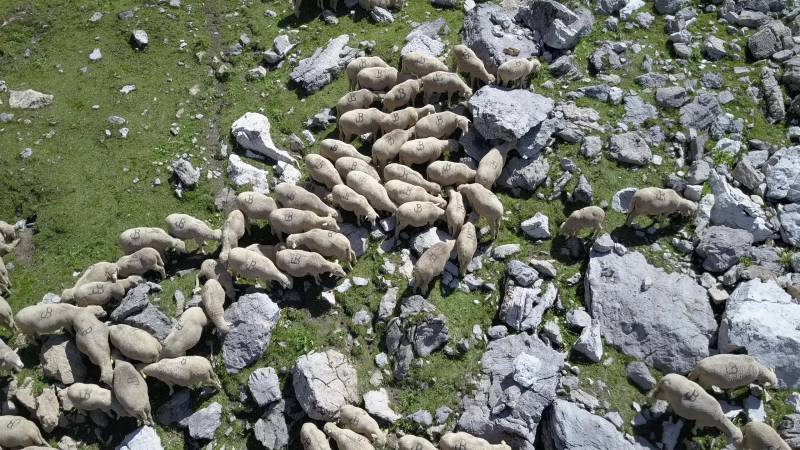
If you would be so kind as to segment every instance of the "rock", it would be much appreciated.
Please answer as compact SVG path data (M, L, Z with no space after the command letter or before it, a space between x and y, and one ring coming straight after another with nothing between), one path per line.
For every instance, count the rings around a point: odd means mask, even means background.
M401 50L401 55L405 55L409 53L414 52L425 54L430 56L437 57L443 53L445 49L445 44L439 40L422 34L417 34L410 38L406 44Z
M261 407L263 407L282 398L278 377L274 369L270 367L256 369L248 379L248 387L251 395L257 404Z
M324 352L312 352L299 357L293 369L293 384L296 397L301 406L308 416L312 419L330 421L335 419L341 406L348 404L357 404L359 400L357 375L355 369L340 352L331 349Z
M527 287L531 286L534 282L538 280L539 276L538 272L529 266L518 260L511 260L507 266L507 274L514 279L515 283L520 286Z
M346 45L349 40L348 35L342 35L329 40L325 48L318 48L311 57L301 60L290 74L290 80L310 94L317 92L334 80L350 61L357 57L359 51Z
M513 329L519 331L526 331L535 330L541 322L546 311L555 303L557 296L557 288L550 283L529 287L518 286L513 283L507 283L502 303L498 314L501 321Z
M89 57L90 61L95 62L96 62L102 59L102 53L100 49L99 48L95 48L89 55Z
M378 6L375 6L370 12L370 16L373 21L377 23L394 23L394 17L391 12L385 9Z
M624 99L626 115L624 120L635 128L637 128L648 120L658 118L658 112L655 106L645 102L642 98L637 95L627 95Z
M436 227L432 227L427 230L416 235L412 241L411 246L417 255L420 255L433 246L433 245L453 239L447 232Z
M122 323L142 329L148 332L160 341L163 341L168 335L172 329L172 320L156 307L149 303L141 312L125 318Z
M623 353L641 359L662 371L685 373L692 369L697 361L708 356L709 342L716 330L716 323L707 297L706 290L689 277L675 273L669 274L649 264L641 253L631 251L621 256L614 252L604 253L591 252L585 279L585 301L592 316L602 328L602 333L607 343L620 349ZM650 288L641 291L645 280L649 280Z
M505 9L498 5L481 3L467 13L464 18L463 31L463 43L473 50L484 63L488 71L494 73L501 64L515 57L505 51L507 49L515 49L519 58L528 58L540 55L540 47L529 28L519 26L515 19L516 11Z
M398 289L395 287L393 287L388 289L381 299L378 312L378 318L381 320L385 320L392 316L394 312L397 303Z
M566 321L569 326L573 328L582 329L587 327L591 325L591 316L585 311L581 309L574 309L567 312Z
M241 187L249 184L253 191L265 194L269 194L269 187L267 179L267 172L245 162L237 154L230 154L228 164L228 173L229 177L236 187Z
M221 212L226 215L237 206L237 196L236 191L227 186L225 186L218 190L214 197L214 206L216 210Z
M776 428L780 435L789 445L792 450L797 450L800 446L800 414L790 414L783 417L782 421Z
M550 169L550 165L544 157L538 158L525 159L517 157L511 157L505 165L501 174L496 183L496 186L507 190L514 191L534 192L536 188L545 182Z
M655 386L656 382L649 369L645 363L640 361L635 361L628 364L626 368L627 377L635 386L643 391L648 392Z
M414 351L417 356L425 357L442 348L448 342L448 329L446 320L444 316L440 315L429 319L422 323L411 328L409 331L410 340L413 346Z
M779 384L775 387L797 389L800 385L800 361L796 358L788 358L787 355L796 355L800 350L800 330L796 325L800 319L800 305L772 280L765 282L755 279L740 284L730 295L719 328L718 347L720 351L727 353L742 350L765 365L774 368Z
M695 249L698 254L703 260L703 268L709 272L718 273L724 272L732 267L739 262L740 258L747 255L753 243L753 236L747 230L735 229L724 226L712 226L707 228L700 234L699 243Z
M236 373L252 364L263 356L269 345L273 330L279 319L280 311L278 306L265 293L251 293L239 297L224 313L225 320L232 325L230 330L225 336L222 343L222 357L227 373Z
M173 170L173 174L183 187L191 188L196 185L200 178L201 173L200 169L195 169L187 159L179 158L172 162L171 166Z
M584 140L581 146L580 150L580 154L590 159L593 159L600 155L602 150L602 139L598 136L587 136Z
M796 56L784 62L784 72L782 77L782 81L791 93L797 93L800 89L800 56Z
M9 90L9 105L11 108L22 109L38 109L49 106L53 101L53 95L46 94L30 89L22 91Z
M520 251L520 244L506 244L504 245L500 245L494 248L492 252L492 256L496 259L502 260L506 259L511 256L512 256Z
M272 140L270 132L270 123L267 117L259 113L247 112L233 123L231 127L231 134L242 148L276 161L281 161L291 164L296 164L295 158L291 156L288 152L277 148Z
M67 385L77 382L85 382L87 374L87 369L82 359L81 354L73 340L66 335L53 335L47 337L42 346L40 355L40 359L43 372L46 377L62 384Z
M457 421L457 428L496 443L502 440L516 449L533 450L539 423L545 410L555 398L555 391L560 379L560 370L564 362L564 355L553 350L537 337L521 333L495 340L490 342L481 360L482 377L473 396L463 398L464 411Z
M784 148L777 151L768 159L764 168L765 178L767 185L766 197L775 200L782 200L790 202L796 202L800 201L800 146L793 146L795 147Z
M641 133L637 132L628 132L626 133L613 135L609 138L608 151L610 157L618 162L640 166L647 165L653 158L650 148Z
M265 412L259 420L257 420L254 426L254 433L256 438L266 450L280 450L288 448L289 440L289 434L284 413L285 405L283 399L268 406Z
M175 391L172 396L157 409L155 416L156 421L161 425L165 427L182 421L192 414L191 405L190 389L181 389Z
M720 115L724 113L715 95L705 92L700 92L691 102L687 103L680 108L680 124L685 128L693 128L697 130L708 131Z
M115 450L163 450L163 446L157 433L153 427L149 426L143 426L127 434L119 445L115 447Z
M692 163L686 176L686 182L693 185L702 184L707 181L710 175L711 169L711 165L707 161L703 160L696 160L692 162Z
M604 418L593 414L581 408L577 404L557 399L544 417L542 424L542 440L544 450L573 450L596 449L633 450L637 448L626 440L623 434L618 431L613 424Z
M679 108L685 104L688 100L686 88L679 86L671 86L669 87L664 87L656 89L656 101L659 106L666 108Z
M715 171L712 171L709 177L709 182L714 198L713 206L710 212L710 223L714 225L723 225L732 228L738 228L751 232L755 243L762 242L775 234L767 220L766 215L759 205L752 200L740 190L729 185L725 179Z
M389 399L388 394L385 388L381 388L377 390L370 391L364 394L364 407L369 414L390 423L394 423L403 417L391 409L389 405Z
M655 8L658 13L664 15L670 14L674 14L680 10L685 5L685 0L655 0Z
M419 410L407 416L406 419L414 423L423 428L430 427L433 423L433 418L430 412L426 410Z
M135 49L142 50L148 46L149 42L149 37L145 30L137 29L132 32L131 37L131 42Z
M216 402L214 402L205 408L199 410L179 422L180 426L186 428L191 438L197 440L212 440L217 429L221 425L222 405Z
M593 324L584 328L573 348L576 351L582 354L591 361L596 363L602 360L603 350L601 334L601 328L595 324Z
M591 204L593 201L593 189L585 175L581 175L575 188L572 194L571 201L584 204Z
M754 60L767 59L775 53L786 48L793 48L792 35L792 31L779 20L775 20L759 28L759 30L748 38L748 51Z
M785 101L783 92L775 76L774 70L765 66L761 72L761 81L763 89L763 96L766 108L767 116L772 124L783 121L786 117Z
M60 409L59 400L56 394L54 387L45 387L40 395L36 399L37 406L36 411L36 416L37 420L41 425L43 430L47 433L51 433L57 426L61 417L61 413Z
M583 36L588 35L592 28L593 18L590 11L582 7L575 12L563 5L553 0L533 0L520 8L518 16L530 29L539 33L542 37L543 43L549 47L559 50L568 50L574 48Z
M630 187L632 188L625 188L615 193L612 198L611 208L615 211L625 214L629 213L630 206L633 196L638 189Z
M703 48L705 56L710 60L715 61L727 56L727 51L725 50L725 46L726 42L716 36L709 34L703 44Z
M778 207L778 215L780 226L780 233L782 240L788 244L796 247L800 246L800 204L793 203L788 205L782 205Z

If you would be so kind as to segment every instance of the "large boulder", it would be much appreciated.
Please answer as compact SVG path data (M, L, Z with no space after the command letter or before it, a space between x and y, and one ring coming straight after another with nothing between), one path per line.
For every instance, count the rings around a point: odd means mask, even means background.
M120 444L115 447L116 450L164 450L156 430L150 426L143 426L134 430L125 436Z
M719 330L718 345L720 352L731 352L743 350L767 366L774 368L781 388L800 389L800 358L796 358L800 351L800 330L797 325L800 321L800 305L786 292L772 280L765 282L755 279L740 284L729 297Z
M611 158L617 162L639 166L647 165L652 159L653 155L643 135L635 131L625 133L612 135L609 139L608 144L608 153Z
M542 156L535 158L526 159L514 156L509 159L503 169L496 183L497 187L502 188L516 194L524 192L529 193L533 192L546 181L550 167L550 165L546 158Z
M686 2L685 0L655 0L655 8L658 13L663 15L670 14L674 14L684 6Z
M710 224L719 225L746 230L752 234L755 242L761 242L773 236L774 232L767 220L766 214L758 204L740 190L730 185L723 176L712 170L709 177L709 182L714 198L714 203L710 215Z
M495 340L489 343L481 360L482 376L473 397L464 397L464 411L457 423L457 428L496 443L504 441L515 449L534 450L537 431L545 410L555 399L565 355L554 350L544 343L535 335L521 333Z
M198 410L189 416L178 422L178 425L186 429L190 437L197 440L209 440L213 438L222 421L222 405L217 402L213 402L206 407Z
M484 63L490 72L495 72L501 63L514 58L513 54L506 53L505 49L516 49L519 58L528 58L540 55L540 47L529 29L518 24L515 18L516 10L509 10L496 5L482 3L478 5L465 15L463 33L464 44L471 48Z
M784 148L777 151L768 159L763 169L765 173L766 177L767 188L766 197L775 200L781 200L791 202L796 202L800 201L800 146L793 146L795 147Z
M559 399L554 401L551 407L547 412L543 421L542 442L545 450L582 450L597 449L634 450L635 448L615 427L609 420L586 411L576 404Z
M791 30L780 21L776 20L763 26L748 39L748 49L752 57L757 60L768 58L778 51L788 48L792 48L793 44Z
M299 357L293 369L293 384L296 398L307 415L313 420L333 421L338 415L339 409L346 404L357 404L359 400L357 374L355 369L343 354L336 350L331 349L324 352L312 352Z
M594 251L590 254L588 269L585 275L585 301L594 319L600 326L607 343L617 347L624 353L644 361L661 371L685 373L692 369L697 361L709 355L709 345L717 327L705 289L688 276L666 272L648 263L642 253L632 252L622 255L613 252L601 253Z
M585 8L580 8L575 12L555 0L532 0L525 6L520 8L518 16L530 29L538 32L542 39L543 43L549 47L560 50L568 50L574 48L582 37L588 35L592 28L593 18L591 12Z
M231 127L231 134L242 148L253 152L258 155L266 157L276 161L280 161L291 164L296 164L295 159L285 150L278 149L271 139L271 126L268 118L262 114L253 112L247 112L233 123Z
M40 359L44 375L48 378L65 385L69 385L76 382L84 382L87 375L87 370L80 353L73 339L66 335L54 335L47 337L41 349Z
M324 48L317 48L311 57L301 60L290 74L290 80L309 93L315 93L333 81L341 71L345 69L348 63L358 56L358 50L347 46L349 35L341 35L330 40Z
M224 313L225 320L232 325L229 332L225 334L222 345L222 355L227 373L236 373L260 359L268 348L273 330L279 319L280 311L279 307L265 293L251 293L239 297Z
M710 272L719 273L724 272L739 262L740 258L747 255L753 243L753 235L746 230L730 228L725 226L712 226L707 228L701 233L699 242L695 250L703 260L703 268Z
M557 297L557 289L554 284L540 282L528 287L510 281L506 284L504 297L499 312L500 320L516 331L535 331L540 324L545 313L554 304Z
M800 204L796 203L778 206L778 215L780 226L780 234L783 241L792 246L796 247L800 247Z
M441 314L436 314L436 307L419 294L401 299L400 306L400 314L389 321L386 334L386 348L394 363L394 377L399 380L403 380L409 371L412 356L425 357L436 351L440 350L449 340L449 330L446 317Z
M53 100L53 95L46 94L30 89L22 91L9 90L9 105L11 108L24 109L38 109L51 105Z

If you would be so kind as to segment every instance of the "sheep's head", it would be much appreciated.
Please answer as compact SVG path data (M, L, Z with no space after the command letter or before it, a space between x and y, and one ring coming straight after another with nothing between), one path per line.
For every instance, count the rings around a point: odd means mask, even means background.
M487 77L487 84L494 84L496 80L495 76L491 74L490 73Z
M297 239L295 235L289 235L286 239L286 244L289 248L294 249L296 249L298 245L297 244Z
M330 216L323 221L322 220L321 227L322 229L336 231L340 231L340 229L336 221L333 217Z
M422 117L435 113L435 107L432 105L425 105L419 109L418 116Z
M185 242L184 242L180 240L176 240L176 241L173 248L174 250L177 254L181 254L186 253L186 249Z
M72 302L74 299L74 288L69 288L63 290L60 297L61 297L61 301L66 302Z
M765 366L761 366L759 369L758 382L761 384L769 384L775 388L778 384L777 377L773 369L769 368Z
M279 278L279 282L284 289L292 289L293 287L293 279L284 274L280 274L282 275Z
M468 133L470 124L470 120L465 117L459 117L457 120L457 127L462 131L462 135Z
M697 210L697 204L691 201L686 199L682 199L678 207L679 213L684 216L691 216L695 214Z
M377 213L373 211L374 212L369 212L366 216L367 221L369 221L374 228L375 224L375 223L378 218L378 214Z
M331 272L334 276L341 278L343 278L347 276L344 270L340 265L336 264L334 264L334 266Z
M467 87L464 90L464 97L467 98L471 97L473 94L473 92L471 88Z

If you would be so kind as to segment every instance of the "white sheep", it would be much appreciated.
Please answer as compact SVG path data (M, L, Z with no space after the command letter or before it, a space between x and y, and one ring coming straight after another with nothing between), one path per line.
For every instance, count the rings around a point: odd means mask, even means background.
M540 69L541 65L536 58L527 59L519 58L514 58L503 63L498 67L497 74L497 83L502 86L507 87L521 88L530 75L536 76Z
M605 212L600 208L596 206L588 206L572 212L560 227L560 233L569 238L575 237L578 233L584 229L590 229L593 235L602 229L602 224L605 217Z
M427 180L418 172L407 166L401 164L391 163L385 166L383 170L384 178L387 182L391 180L398 180L424 188L428 192L434 195L440 195L442 191L440 186Z
M430 73L437 71L448 71L448 66L437 58L426 54L417 52L411 52L401 56L401 72L419 77L422 77Z
M330 217L321 217L310 211L301 210L293 208L280 208L273 211L270 215L270 227L272 232L279 240L283 239L284 234L290 234L304 232L316 228L337 231L340 229L334 218Z
M364 69L374 67L382 67L386 68L390 67L382 58L375 56L361 56L363 57L358 57L349 62L346 67L346 72L349 82L349 89L352 90L356 87L358 74Z
M448 161L433 161L426 169L426 173L427 179L442 186L457 186L463 184L472 183L475 179L476 171L463 163Z
M117 279L119 268L117 264L103 261L104 262L99 262L92 265L84 271L75 283L73 287L78 287L84 284L95 282L113 281Z
M0 339L0 369L8 369L17 371L23 369L24 365L17 352Z
M278 269L273 261L257 252L243 248L235 248L231 250L227 263L229 269L235 274L240 277L251 280L262 280L269 284L272 281L278 282L285 288L291 288L294 282L285 274Z
M346 112L356 109L366 109L370 107L375 103L381 100L383 97L367 89L360 89L355 91L349 92L340 98L336 105L337 118Z
M43 437L38 427L35 423L20 416L12 415L0 416L0 448L20 448L37 445L48 446L47 442Z
M219 241L223 232L219 229L212 229L209 224L188 214L179 214L175 213L167 216L165 220L169 234L177 238L184 240L194 240L199 247L203 247L206 240Z
M396 241L400 232L408 226L417 227L434 224L437 221L445 217L445 213L444 209L440 208L433 203L421 201L414 201L401 204L397 209L395 215L396 219L395 234Z
M320 282L320 274L329 273L336 277L346 277L346 274L341 266L336 262L331 262L326 260L318 253L301 250L287 249L276 252L276 262L277 267L290 276L297 278L308 276L312 276L318 285Z
M365 217L374 228L378 215L364 196L360 194L345 184L341 184L334 187L332 191L334 203L342 209L353 213L356 217L358 225L360 226L362 217Z
M470 222L466 222L461 228L456 241L456 249L458 258L460 275L463 277L466 273L468 266L472 260L477 249L478 242L477 237L477 233L474 224Z
M345 142L350 142L353 137L371 133L376 136L380 132L383 121L386 114L375 108L359 109L346 112L338 119L339 139Z
M398 81L398 70L392 67L369 67L358 72L357 79L357 88L365 88L372 91L385 92L391 89Z
M119 242L125 254L130 254L147 247L155 249L163 256L167 250L174 250L177 254L185 253L186 249L185 244L182 240L173 237L163 230L159 228L149 227L137 227L123 231L119 237Z
M454 95L466 98L469 98L473 93L472 89L462 80L458 74L446 71L434 71L422 77L424 103L429 104L433 100L438 100L441 94L446 94L446 102L450 104Z
M335 168L334 164L326 158L317 154L309 154L304 157L309 176L312 180L323 185L328 189L332 189L335 185L344 183Z
M245 218L245 229L249 232L252 220L268 220L270 212L278 207L274 199L261 193L252 191L247 191L237 194L237 208L241 211Z
M341 218L339 212L334 208L327 205L316 195L299 186L287 182L283 182L275 186L274 190L277 203L284 208L292 208L310 211L320 216L330 216L337 220L337 222L341 222Z
M743 440L741 444L738 448L740 450L792 450L788 443L782 439L780 435L770 426L761 422L750 422L745 425L743 429Z
M151 271L157 272L161 278L166 278L165 266L162 258L158 251L148 246L130 254L123 256L115 263L117 267L117 276L122 278L134 275L138 275L142 276Z
M8 271L2 258L0 256L0 294L3 295L10 296L11 294L10 288L13 287L12 283L9 276Z
M0 295L0 325L7 327L13 331L17 330L16 324L15 324L13 312L8 302Z
M458 236L462 226L464 225L466 217L466 210L464 205L463 196L456 190L451 187L448 191L448 202L445 209L448 226L448 233L452 236Z
M174 324L172 329L168 335L164 340L160 354L160 358L173 358L184 356L186 352L195 346L201 339L203 328L208 322L206 315L201 307L190 307L184 311Z
M154 425L151 408L148 391L148 387L144 379L137 369L129 362L121 360L116 360L114 364L113 392L115 401L116 400L127 415L146 425Z
M186 387L198 384L205 386L213 386L221 390L221 384L213 369L209 360L201 356L183 356L178 358L166 358L154 363L148 365L143 368L142 372L145 376L157 379L168 385L170 395L172 395L174 385Z
M75 333L75 343L79 351L87 356L91 362L100 368L100 381L107 385L111 385L113 377L113 373L112 362L110 354L109 333L108 326L89 311L83 310L74 314L72 318L72 328Z
M422 187L399 180L394 179L386 182L385 187L388 195L394 204L398 206L408 202L417 201L431 202L442 208L447 207L447 202L442 197L431 195Z
M470 48L460 43L453 48L453 57L457 67L463 72L467 72L471 87L479 81L485 84L491 84L495 82L495 77L487 71L482 60Z
M374 450L374 448L366 437L348 429L340 428L333 423L329 422L324 425L323 430L329 437L335 441L339 450Z
M465 196L467 201L473 209L476 212L482 217L486 218L489 223L491 231L493 237L496 237L503 217L504 208L498 197L490 190L476 183L458 185L457 190Z
M424 295L428 294L430 282L441 274L450 258L450 255L455 245L456 241L451 239L451 240L436 243L424 252L417 261L413 270L413 276L416 289Z
M398 129L409 129L413 127L418 120L418 119L434 113L435 109L433 105L426 105L419 108L409 107L386 114L383 121L381 128L382 133L386 133Z
M408 166L416 164L425 164L430 163L439 159L445 151L451 154L455 153L459 148L459 144L457 140L453 139L444 140L434 137L426 137L408 141L400 147L399 156L400 164Z
M478 165L475 181L487 188L491 189L495 182L502 172L510 147L505 146L501 147L494 147L481 158Z
M394 85L383 97L382 100L383 111L389 113L400 107L411 104L413 107L416 103L416 99L422 90L422 81L418 79L410 79Z
M448 432L441 437L439 443L439 448L442 450L460 450L464 449L475 450L511 450L511 448L503 442L499 444L491 444L487 441L485 439L474 436L465 432Z
M217 280L210 278L204 284L201 291L201 304L208 318L219 332L224 333L230 331L231 325L224 317L224 312L225 292L221 285Z
M370 205L373 209L387 212L392 214L396 211L396 206L390 198L383 184L371 177L361 172L353 171L347 174L346 185L366 198Z
M341 157L352 157L360 159L367 163L371 163L371 157L361 154L353 145L334 139L325 139L320 142L319 149L319 154L334 163ZM367 111L371 109L376 109L374 108L368 108Z
M406 434L398 440L398 450L437 450L437 447L435 446L429 441L421 437L416 436L408 434Z
M117 324L108 326L110 343L115 348L125 357L134 360L149 363L157 361L162 350L162 346L160 342L146 331L129 325L121 324Z
M326 435L323 431L319 430L315 424L311 422L307 422L302 425L300 432L300 440L303 446L304 450L331 450L330 444Z
M755 382L762 384L769 384L774 387L779 383L773 370L765 366L752 356L736 354L718 354L701 359L688 375L689 379L709 390L713 385L724 390L730 390L745 386Z
M626 219L626 225L629 225L637 217L643 215L653 215L661 217L676 212L684 216L691 216L696 212L697 208L696 203L682 197L678 193L671 189L663 189L655 187L647 187L636 191L631 200L629 212Z
M398 129L388 132L375 141L372 146L371 153L377 167L381 169L397 157L403 144L407 143L412 137L414 132L413 128L408 130Z
M301 233L290 234L286 239L286 246L291 249L295 249L299 248L318 253L324 257L330 257L347 261L351 266L356 260L356 255L352 249L349 239L343 234L328 230L314 229ZM276 248L272 260L280 249Z
M377 181L381 180L380 176L374 168L369 164L359 159L348 157L344 157L339 159L338 159L334 165L343 180L346 180L348 174L353 171L357 171L362 172L370 176Z
M221 250L219 256L220 261L224 262L227 260L230 250L238 246L239 239L243 237L246 231L246 227L244 214L238 209L232 209L229 213L223 225L222 229Z
M223 264L216 260L212 259L206 259L201 264L200 269L197 273L195 287L199 289L201 280L214 279L220 283L225 290L227 297L232 300L235 300L235 290L232 278Z
M356 432L368 438L373 443L382 448L386 443L386 435L375 420L364 410L358 407L351 405L344 405L340 408L338 420L339 424L346 428Z
M38 335L51 334L61 329L71 327L74 316L83 311L88 311L98 317L104 317L106 313L101 306L89 306L84 308L69 304L63 303L48 304L42 303L25 307L19 310L16 315L15 320L19 330L25 334L33 336Z
M465 117L449 111L445 111L432 114L418 120L414 127L414 135L417 139L421 138L432 137L443 139L451 137L456 130L460 130L462 135L466 134L469 130L470 121Z

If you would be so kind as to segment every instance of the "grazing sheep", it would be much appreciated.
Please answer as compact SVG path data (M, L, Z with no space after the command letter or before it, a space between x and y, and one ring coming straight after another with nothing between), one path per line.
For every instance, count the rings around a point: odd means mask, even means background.
M346 65L346 72L349 82L349 89L352 90L356 87L359 73L363 70L369 68L388 68L390 67L382 58L374 56L363 56L354 59Z
M655 215L659 216L659 220L666 215L676 212L684 216L691 216L696 212L697 208L696 203L681 197L678 193L671 189L664 189L653 187L650 187L637 190L632 197L625 225L629 225L637 217L643 215Z
M417 290L421 293L426 296L429 290L429 285L432 280L441 275L453 249L456 241L451 239L447 241L437 243L432 246L421 255L414 267L413 271L414 281Z
M0 243L4 242L8 243L17 240L17 230L15 225L7 223L7 222L0 220Z
M251 191L246 191L237 195L237 208L243 213L245 220L245 227L247 232L250 233L250 220L268 220L271 211L278 208L276 202L273 198L257 192Z
M361 217L365 217L374 227L378 216L377 212L373 208L365 197L346 185L342 184L334 187L332 192L333 196L333 202L342 209L353 213L356 217L359 227L361 223Z
M158 340L146 331L135 327L123 324L117 324L108 326L110 343L115 348L126 358L147 363L151 363L157 361L162 350L162 346Z
M346 273L338 263L325 260L322 256L317 253L300 250L288 249L277 251L276 258L276 265L283 271L291 276L296 278L308 276L312 276L318 284L320 281L320 275L324 273L330 273L334 276L339 277L345 277Z
M449 111L443 111L425 117L418 120L414 128L414 134L417 139L429 137L433 137L441 139L449 139L457 129L461 131L462 135L466 134L469 129L470 121L465 117Z
M387 182L391 180L398 180L424 188L428 192L434 195L440 195L442 191L440 185L428 181L418 172L405 165L393 163L385 165L383 172L384 178Z
M313 422L307 422L302 425L300 432L300 440L303 446L304 450L331 450L331 448L327 437Z
M434 161L427 167L426 171L427 179L442 186L449 186L465 184L474 182L476 171L472 169L464 163L453 162L449 161Z
M47 442L43 437L40 430L34 422L28 420L23 417L14 415L5 415L0 417L0 448L20 448L37 445L48 446Z
M485 84L493 84L496 78L486 70L484 64L470 48L460 43L453 48L453 58L458 69L463 72L467 72L471 87L479 81Z
M8 328L13 331L17 330L16 324L15 324L13 312L8 302L0 295L0 325L4 326Z
M329 437L335 441L339 450L374 450L374 447L372 446L367 438L351 430L340 428L330 421L324 425L323 430Z
M456 189L461 192L474 210L481 216L488 220L493 238L496 238L503 215L504 209L502 204L495 194L481 185L476 183L470 184L463 184Z
M530 75L536 76L539 72L541 65L536 58L527 59L519 58L514 58L503 63L498 67L497 74L497 79L498 85L505 87L511 87L515 88L524 87L524 84L528 79Z
M413 75L420 78L433 72L440 71L447 71L448 69L447 65L435 57L426 54L415 52L411 52L401 56L401 72L404 73Z
M485 154L478 164L478 168L475 177L475 182L480 184L486 188L491 189L497 179L500 175L504 167L508 152L511 148L505 147L501 148L493 147L490 151Z
M458 141L454 139L444 140L433 137L427 137L408 141L400 147L399 156L400 164L406 165L421 164L427 164L440 158L444 151L453 153L459 149L459 145Z
M15 350L10 347L0 338L0 369L15 370L20 370L24 368L24 365L22 361Z
M125 254L130 254L147 247L155 249L163 256L167 250L173 250L179 254L186 252L185 244L182 240L174 238L160 228L148 227L137 227L123 231L119 237L119 242Z
M138 275L142 276L151 271L157 272L161 278L166 278L165 265L158 251L148 246L128 255L121 257L116 263L118 277L128 277L132 275Z
M154 425L151 408L148 391L148 387L143 377L131 363L121 360L116 360L114 365L113 394L126 414L147 425Z
M78 313L84 311L90 312L98 317L105 317L105 312L101 306L89 306L84 308L65 303L47 304L40 303L23 308L17 312L15 321L20 331L27 335L41 335L53 333L63 328L67 328L71 327L74 316Z
M421 437L416 436L408 434L406 434L398 440L398 450L437 450L437 447L435 446L429 441Z
M304 157L309 176L312 180L323 185L328 189L332 189L335 185L344 183L343 182L333 163L324 157L316 154L309 154Z
M174 385L186 387L198 384L205 386L213 386L221 390L221 384L213 369L209 360L201 356L184 356L176 358L167 358L143 367L142 372L145 376L154 378L163 382L169 386L169 394L172 395Z
M77 287L87 283L96 282L115 281L119 275L119 268L117 264L108 262L99 262L92 265L84 271L75 283L73 287Z
M287 245L280 243L272 245L261 244L255 243L244 248L248 250L253 251L266 257L274 262L277 251L287 248ZM322 230L328 233L333 233L332 231ZM287 241L288 243L288 236Z
M415 79L410 79L397 84L393 87L383 96L382 103L384 112L389 113L399 108L411 104L413 107L416 103L416 98L422 90L422 84L421 80Z
M706 389L710 389L713 385L724 390L730 390L749 385L750 383L769 384L773 387L777 386L778 381L773 370L765 366L752 356L736 354L720 354L707 357L699 361L687 377Z
M382 169L388 163L396 158L400 152L401 146L407 142L413 135L413 129L406 130L400 129L396 129L385 134L375 141L372 146L371 152L378 169Z
M0 257L4 256L11 253L14 250L21 240L17 239L15 240L9 244L5 244L0 241Z
M361 172L354 171L347 174L346 185L359 194L365 197L369 204L373 209L388 212L392 214L396 211L396 206L389 197L383 184L369 176Z
M272 232L279 240L283 240L283 235L304 232L315 228L319 228L328 230L339 231L339 227L335 220L331 217L321 217L312 212L293 208L280 208L273 211L270 215L270 225Z
M389 90L398 83L398 70L392 67L369 67L358 72L357 79L357 88L365 88L372 91L385 92Z
M142 277L134 275L127 278L120 279L115 282L106 281L102 282L93 282L81 285L75 288L69 288L62 291L61 296L62 301L76 304L77 306L100 305L105 305L112 300L118 301L122 299L127 291L145 281Z
M363 155L352 145L335 139L325 139L321 141L319 148L319 154L334 163L341 157L348 157L357 158L367 163L371 163L371 157ZM370 108L365 110L356 110L359 111L369 111L376 108Z
M293 285L292 280L279 270L273 262L268 258L254 251L241 248L234 248L230 253L228 261L228 266L231 271L239 277L251 280L262 280L268 283L272 281L278 282L285 288L291 288Z
M377 422L364 410L358 407L350 405L343 405L339 411L338 423L345 428L349 429L366 437L373 443L382 448L386 443L386 435L381 429Z
M301 233L291 234L286 239L286 245L291 249L299 248L318 253L324 257L329 258L334 258L347 261L351 266L356 260L356 255L353 251L349 240L346 235L328 230L314 229Z
M206 240L219 241L223 232L219 229L212 229L207 223L188 214L169 214L165 220L169 234L177 238L184 240L193 240L197 243L198 247L202 247Z
M10 288L13 287L12 283L9 276L8 271L1 257L0 259L0 294L10 296L11 294Z
M367 89L362 89L350 92L341 97L337 103L336 108L338 117L347 112L358 109L366 109L371 107L377 101L381 100L381 96Z
M208 323L208 319L201 307L190 307L185 310L177 320L169 334L164 340L160 354L160 358L173 358L184 356L186 352L195 346L200 340L204 326Z
M82 383L77 382L59 390L57 394L64 410L68 411L75 409L82 411L92 411L96 410L105 411L111 411L115 406L112 400L112 393L110 389L106 389L98 385Z
M696 428L713 427L718 429L727 435L730 441L737 443L742 442L742 433L725 415L720 405L715 398L706 392L701 386L678 374L666 374L658 383L652 394L654 399L667 401L677 415L688 420L694 420Z
M75 340L76 346L80 352L88 356L89 360L100 368L100 379L102 383L111 386L113 375L112 361L110 356L109 333L108 326L99 320L90 311L80 311L73 315L72 323L72 327L75 333Z
M284 182L277 185L274 190L276 199L282 208L292 208L310 211L322 217L329 216L337 220L337 222L341 222L341 218L339 212L335 209L327 205L316 195L299 186Z
M473 93L472 89L456 74L448 71L435 71L422 77L424 104L430 104L434 99L437 100L441 94L446 94L447 104L451 103L453 95L457 95L468 99Z
M375 108L368 109L358 109L347 112L340 116L337 123L339 131L339 140L346 142L350 142L354 137L370 133L377 137L386 114Z
M397 206L410 202L417 201L431 202L442 208L446 207L447 203L442 197L429 194L424 188L399 180L389 180L385 185L386 190L389 197Z
M749 422L743 428L743 440L738 449L741 450L792 450L788 443L782 439L780 435L770 426L761 422Z
M201 304L208 318L220 333L226 333L230 331L231 324L226 321L224 317L224 312L225 292L220 283L214 279L208 279L203 286L201 293Z
M464 224L466 217L466 211L463 200L463 197L457 190L450 188L448 192L448 196L449 200L445 209L449 235L452 236L458 236L461 228Z
M421 201L406 202L399 206L395 214L396 220L395 235L395 239L397 239L401 231L408 226L419 227L433 224L444 217L445 213L444 209L440 208L433 203Z
M464 449L475 450L511 450L511 448L503 442L499 444L491 444L484 439L472 435L465 432L448 432L441 437L439 443L439 448L442 450L460 450Z
M232 277L231 276L223 264L216 260L212 259L206 259L201 264L200 269L196 277L195 287L199 289L201 280L213 279L219 282L225 290L227 297L235 301L235 290Z
M420 108L408 107L401 110L388 113L385 114L381 129L382 133L386 133L398 129L402 129L407 130L414 126L418 119L434 113L435 109L433 105L426 105Z
M223 225L222 231L221 248L219 259L223 262L227 260L230 250L238 246L238 241L244 236L246 229L244 214L238 209L230 211Z
M372 166L361 160L349 157L344 157L337 160L335 164L335 168L343 180L346 180L348 173L352 171L360 171L370 176L377 181L380 182L381 180L380 176Z
M456 248L459 264L459 272L462 277L466 274L467 268L472 260L477 249L478 242L477 237L477 233L474 224L467 222L462 226L460 231L456 240Z
M593 235L602 229L602 224L605 217L605 212L600 208L596 206L588 206L572 212L562 224L559 229L560 233L564 235L568 238L574 237L584 229L590 229Z

